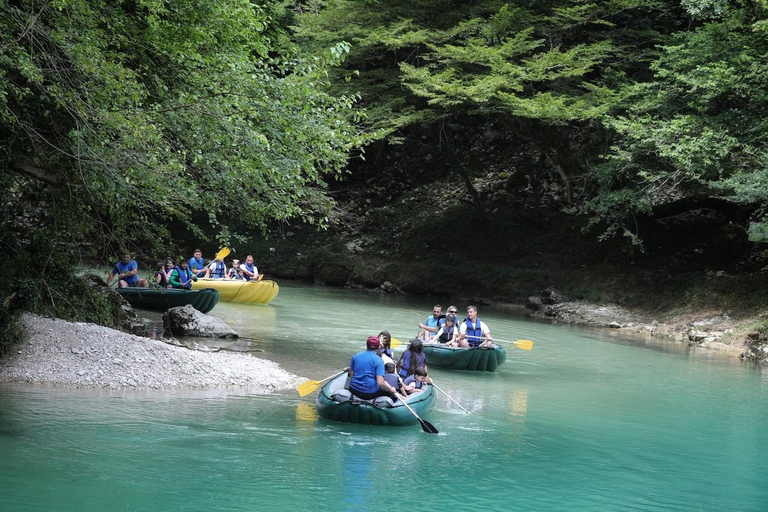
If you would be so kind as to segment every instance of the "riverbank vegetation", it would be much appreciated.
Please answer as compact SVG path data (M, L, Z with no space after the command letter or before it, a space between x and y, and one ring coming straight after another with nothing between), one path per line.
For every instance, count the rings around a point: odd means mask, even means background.
M515 301L552 284L573 297L618 303L664 315L699 308L725 309L756 317L763 311L767 252L759 241L768 205L768 61L768 6L765 1L663 0L464 2L429 0L378 3L348 0L269 2L198 0L177 5L151 1L127 1L105 5L87 0L63 0L42 5L31 2L0 2L0 164L5 180L0 240L10 272L0 279L3 314L61 303L51 289L70 280L70 266L84 257L106 260L124 245L151 261L201 245L211 255L222 243L256 255L259 264L281 276L313 279L330 284L375 287L386 281L405 291ZM39 302L20 300L29 285L39 291Z

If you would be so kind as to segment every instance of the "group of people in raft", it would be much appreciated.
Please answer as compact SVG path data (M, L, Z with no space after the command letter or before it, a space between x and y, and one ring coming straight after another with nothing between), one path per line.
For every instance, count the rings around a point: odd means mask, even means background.
M201 249L194 249L193 257L188 260L180 258L177 265L175 261L169 259L165 262L158 262L151 286L158 288L167 288L190 289L192 281L196 281L199 277L236 280L257 281L263 277L255 266L253 256L249 254L242 265L238 259L232 259L232 267L228 269L223 259L215 259L207 263L203 260ZM138 278L138 265L126 250L107 278L107 286L117 275L119 287L150 287L150 280Z
M389 396L393 401L421 390L432 382L428 374L427 358L423 350L423 338L450 346L461 347L489 347L493 342L488 326L477 317L477 307L472 305L467 307L467 315L460 327L456 327L456 306L449 306L446 316L442 314L442 306L436 305L433 309L433 315L424 322L419 324L421 330L418 337L412 340L407 348L395 364L391 347L391 334L387 331L383 331L377 336L370 336L366 342L366 350L355 354L346 370L350 379L349 387L350 393L368 401L380 396Z

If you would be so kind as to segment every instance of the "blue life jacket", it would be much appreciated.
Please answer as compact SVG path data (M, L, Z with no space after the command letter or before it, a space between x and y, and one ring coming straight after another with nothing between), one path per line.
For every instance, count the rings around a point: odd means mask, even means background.
M225 267L224 263L217 260L215 260L214 263L214 268L211 275L215 278L224 278L225 276Z
M456 327L455 325L449 328L444 324L442 326L443 331L439 338L439 343L447 343L452 340Z
M247 262L242 264L245 268L247 270L252 273L254 273L255 268L254 264L250 264L250 266ZM249 280L253 280L254 278L255 277L251 276L244 275L245 279Z
M403 381L403 385L406 386L411 385L416 389L423 389L426 384L424 381L418 382L420 381L416 380L415 375L411 375Z
M400 386L397 375L393 373L387 373L383 376L385 381L386 382L396 390L399 390Z
M413 374L418 367L424 367L426 363L426 355L422 353L417 355L416 365L411 368L411 358L412 354L411 350L407 350L401 355L400 362L402 363L399 371L399 375L403 378Z
M476 317L476 323L473 327L472 322L471 322L467 316L464 321L467 326L466 333L468 343L470 347L475 347L480 345L483 341L483 335L481 327L481 321L479 317Z
M191 288L191 282L192 274L189 268L184 271L180 266L175 267L179 275L179 281L183 288L187 289Z

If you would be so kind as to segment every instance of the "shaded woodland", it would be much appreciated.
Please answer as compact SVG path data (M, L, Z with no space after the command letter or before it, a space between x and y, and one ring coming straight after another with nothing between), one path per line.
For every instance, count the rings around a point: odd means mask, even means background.
M687 0L531 1L458 0L281 2L196 0L191 2L58 0L54 2L0 1L0 171L4 179L0 240L6 271L0 283L4 319L26 309L108 324L105 307L72 277L71 267L84 259L108 260L124 246L151 260L190 250L193 245L260 249L262 235L280 239L289 232L317 246L356 239L379 259L443 258L438 265L489 264L514 277L535 266L541 273L632 262L665 279L685 268L755 271L765 263L760 246L747 245L749 226L756 237L764 230L768 192L768 4L764 1ZM578 233L579 257L568 253L575 243L552 241L536 259L519 247L521 234L538 241L559 230ZM452 222L463 251L434 250L449 237L438 230ZM682 234L691 236L682 247L693 256L677 262ZM8 340L14 322L6 320L2 335ZM492 238L494 246L473 245L478 238ZM518 292L542 283L535 279Z

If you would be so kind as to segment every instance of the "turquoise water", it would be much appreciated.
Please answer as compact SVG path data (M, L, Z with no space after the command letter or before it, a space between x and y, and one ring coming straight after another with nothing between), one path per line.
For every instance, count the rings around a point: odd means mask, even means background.
M495 374L477 374L431 370L439 386L472 412L469 416L443 397L426 419L441 431L437 436L423 433L419 426L391 428L350 425L315 419L314 395L301 399L294 391L268 397L217 391L157 392L107 392L0 384L0 511L269 510L390 510L396 508L427 510L614 511L761 511L768 510L768 374L732 358L685 347L532 322L481 306L480 314L498 339L533 339L535 349L525 352L508 345L508 362ZM432 308L432 300L381 296L361 292L281 283L281 293L271 306L219 305L212 311L249 339L218 344L275 360L288 370L312 380L338 372L369 335L384 329L406 342Z

